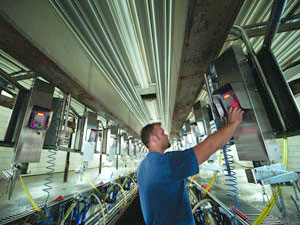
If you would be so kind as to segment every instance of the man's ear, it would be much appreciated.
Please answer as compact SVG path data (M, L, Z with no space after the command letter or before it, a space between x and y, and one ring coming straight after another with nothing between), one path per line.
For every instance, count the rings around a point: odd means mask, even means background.
M157 138L156 136L152 136L151 134L150 139L150 141L156 143L158 139Z

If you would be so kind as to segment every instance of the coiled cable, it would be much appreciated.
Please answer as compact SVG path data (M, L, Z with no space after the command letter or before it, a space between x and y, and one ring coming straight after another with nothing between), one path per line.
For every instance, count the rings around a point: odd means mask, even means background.
M232 224L237 224L236 219L236 210L238 206L239 202L238 196L237 179L234 165L233 157L230 153L231 151L228 147L231 145L227 144L221 149L223 149L224 161L225 170L228 174L225 174L225 179L226 185L230 187L226 189L228 193L226 193L226 195L235 199L236 201L233 214L234 214L234 219L233 217L234 223ZM217 77L217 75L211 71L213 66L211 63L209 67L210 71L210 76L207 78L211 81L209 86L210 88L215 86L218 85L218 82L213 82L212 79L213 78Z
M236 172L234 171L235 169L236 168L232 165L234 164L233 157L230 153L231 151L228 147L231 145L227 144L223 147L223 151L224 159L223 157L225 169L224 170L228 173L226 174L225 175L225 184L230 187L226 189L228 193L226 193L226 195L235 199L236 201L236 203L233 211L234 217L233 216L234 222L234 224L237 224L236 219L236 210L238 206L239 202L239 198L238 192Z
M45 201L45 208L47 203L47 202L49 198L50 192L48 191L52 190L52 188L51 184L53 183L53 179L55 170L54 168L56 164L55 163L56 158L55 155L57 154L55 150L51 149L49 149L48 152L49 153L47 157L48 158L47 163L49 165L45 168L49 171L45 174L48 176L44 179L45 181L44 186L46 187L42 190L47 193L47 197Z

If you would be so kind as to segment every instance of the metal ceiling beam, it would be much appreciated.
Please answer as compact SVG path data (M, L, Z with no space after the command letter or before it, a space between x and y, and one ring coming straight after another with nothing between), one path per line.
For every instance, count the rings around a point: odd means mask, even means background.
M16 98L11 98L1 95L0 96L0 105L7 108L12 109L14 105L15 99Z
M263 26L266 26L268 23L268 21L264 21L266 22L261 22L253 24L242 26L242 28L246 30L247 29L255 28ZM298 19L300 18L300 14L295 14L297 15L287 16L281 19L281 24L283 24L289 21L293 20Z
M281 0L279 1L273 1L273 3L271 13L269 19L268 24L266 28L266 33L263 44L263 48L268 49L270 49L272 44L272 42L280 24L281 17L285 8L287 1L288 0Z
M289 85L294 95L296 95L300 93L300 78L297 79L290 82L289 81Z
M300 29L300 21L296 22L287 23L279 25L279 27L277 31L277 33L279 33L298 30ZM249 38L251 38L261 36L265 36L267 29L267 27L262 27L264 28L250 29L246 30L246 32ZM226 42L231 41L235 41L239 39L236 37L230 37L228 38L227 38Z
M13 78L3 70L0 67L0 76L3 77L3 78L11 83L16 87L21 90L28 90L21 85ZM0 30L0 36L3 37L1 33L2 33ZM2 38L0 41L2 44ZM1 17L0 15L0 19L1 21ZM0 25L1 27L1 23L0 21ZM0 43L0 47L2 47L1 45ZM2 49L4 49L3 47Z
M35 71L65 93L71 93L74 98L96 112L104 112L107 119L111 120L119 124L121 128L129 132L132 136L138 137L139 135L122 121L112 112L97 98L89 93L89 91L82 87L78 81L74 79L38 48L31 43L28 39L19 32L7 21L5 16L0 13L0 48L5 52L28 67L31 71Z
M171 136L176 135L179 131L187 117L203 85L203 75L206 71L210 62L218 55L235 20L243 3L242 1L234 0L221 1L215 0L192 0L189 5L183 50L176 97L172 121Z

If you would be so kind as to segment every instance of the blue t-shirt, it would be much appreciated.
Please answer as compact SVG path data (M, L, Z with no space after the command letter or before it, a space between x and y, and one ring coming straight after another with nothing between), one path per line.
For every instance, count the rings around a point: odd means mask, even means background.
M147 225L193 225L195 224L189 199L186 187L186 178L199 172L198 162L195 154L193 148L183 151L175 151L162 154L155 152L148 153L145 159L140 164L137 174L137 179L139 186L139 193L142 211L145 221Z

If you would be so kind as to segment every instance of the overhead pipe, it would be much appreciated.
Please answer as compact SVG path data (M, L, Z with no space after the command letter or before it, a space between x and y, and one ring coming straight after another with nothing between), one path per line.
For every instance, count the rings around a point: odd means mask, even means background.
M285 8L285 6L287 2L287 0L274 0L271 13L267 27L265 38L263 44L263 48L268 49L270 49L272 44L273 39L277 31L280 24L281 17Z
M268 83L261 66L257 58L254 50L247 35L245 31L242 27L237 25L233 25L233 29L229 32L237 36L242 39L246 47L248 52L253 59L257 69L259 73L266 88L267 92L270 97L271 101L273 105L277 115L279 119L283 129L285 131L287 130L283 117L278 106L274 96ZM238 31L238 34L235 32Z

